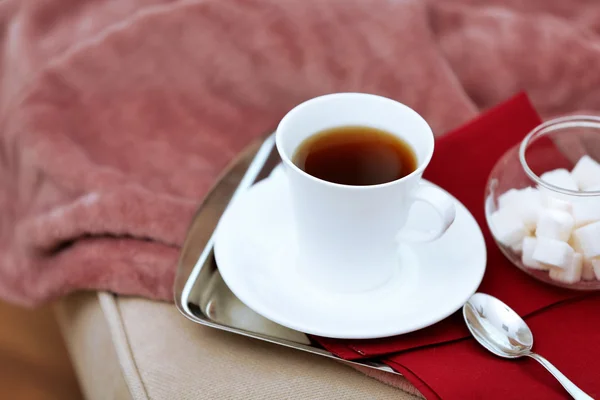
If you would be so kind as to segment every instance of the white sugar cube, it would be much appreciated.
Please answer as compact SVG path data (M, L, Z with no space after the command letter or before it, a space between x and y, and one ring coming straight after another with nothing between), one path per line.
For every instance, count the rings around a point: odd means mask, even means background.
M600 280L600 259L592 259L591 262L593 270L595 274L597 280Z
M575 235L572 234L571 238L569 239L568 244L573 248L575 252L582 253L583 255L583 250L580 243L579 242L575 236ZM585 259L585 254L584 257Z
M542 237L538 237L532 257L537 262L560 268L567 268L572 262L574 251L566 242L550 238Z
M515 245L521 242L528 232L522 220L514 213L509 209L500 209L492 214L490 217L490 221L495 238L503 244L507 246Z
M572 207L573 207L572 213L575 220L575 226L580 227L600 220L600 199L594 198L583 198L573 203Z
M600 186L600 164L586 154L580 159L572 170L571 174L577 184L579 189L583 191L587 191L594 186Z
M517 254L521 254L523 249L522 244L522 242L521 242L514 244L509 247Z
M565 189L577 191L580 190L576 182L568 170L564 169L556 169L542 174L540 177L543 181L552 185Z
M535 237L528 236L523 239L522 244L522 261L525 266L529 268L541 270L548 270L549 268L548 266L535 261L532 257L536 246L537 240Z
M577 229L573 233L573 241L576 245L576 247L580 248L585 258L591 258L600 256L600 220L599 222L595 222Z
M498 197L498 204L499 208L507 208L514 204L518 204L518 202L520 190L516 189L511 189L506 192L502 194Z
M595 274L593 268L593 259L589 259L584 256L582 266L582 280L596 280ZM580 244L574 234L571 238L569 243L576 253L579 253L583 255L583 250Z
M537 221L539 217L539 213L543 206L543 201L541 193L536 188L527 188L520 191L521 194L520 203L516 209L526 227L532 232L535 230Z
M551 267L549 273L551 279L565 283L572 284L580 281L582 276L582 262L583 258L581 254L575 252L570 263L566 268L561 268Z
M536 237L544 237L559 240L564 242L568 241L574 226L574 219L570 214L564 211L549 209L545 209L540 212L536 230Z
M595 280L596 278L595 273L593 267L594 266L592 260L594 259L585 259L583 260L582 269L582 280L588 281Z
M572 214L573 208L572 204L570 201L558 198L550 195L545 197L545 206L550 209L553 209L567 212Z
M540 210L543 206L543 200L540 192L534 188L529 187L520 190L512 189L501 195L498 199L499 208L510 210L510 212L519 217L529 231L533 231L535 228Z

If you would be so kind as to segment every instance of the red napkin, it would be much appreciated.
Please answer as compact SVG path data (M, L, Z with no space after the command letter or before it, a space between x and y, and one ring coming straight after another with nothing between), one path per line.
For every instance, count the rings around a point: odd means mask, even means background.
M484 233L488 254L487 270L479 291L497 296L526 318L534 331L535 349L556 363L559 368L590 394L600 395L600 378L597 373L600 365L600 296L588 293L560 289L537 281L520 271L505 258L494 243L485 221L483 204L484 190L488 176L497 160L509 149L520 142L527 133L542 122L525 94L520 94L483 114L473 121L438 140L434 157L425 174L426 178L440 185L459 199L473 214ZM324 338L313 338L327 349L342 358L353 359L378 357L396 370L403 373L427 398L460 399L472 398L539 399L565 398L566 394L547 373L532 360L506 361L493 356L471 339L462 319L462 315L458 312L445 320L428 328L407 335L375 340L339 340ZM556 157L562 157L557 149Z

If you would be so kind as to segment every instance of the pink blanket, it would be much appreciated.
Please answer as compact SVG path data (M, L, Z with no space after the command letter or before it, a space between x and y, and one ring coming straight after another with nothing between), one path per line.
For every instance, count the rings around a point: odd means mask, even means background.
M600 3L594 0L481 1L355 0L206 0L189 1L137 0L5 0L0 5L2 29L0 107L0 297L15 303L35 305L79 289L100 289L170 301L178 250L194 210L227 163L253 139L272 130L286 111L301 101L325 93L341 91L371 92L398 99L423 114L438 135L520 90L526 90L542 115L600 111Z

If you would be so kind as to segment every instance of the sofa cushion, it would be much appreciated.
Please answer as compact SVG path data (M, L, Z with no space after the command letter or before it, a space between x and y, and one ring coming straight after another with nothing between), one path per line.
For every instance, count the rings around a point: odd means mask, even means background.
M381 383L333 360L198 325L186 319L170 304L134 298L125 298L106 293L84 293L70 296L62 300L55 308L86 397L90 399L262 399L304 398L309 399L417 399L417 397Z

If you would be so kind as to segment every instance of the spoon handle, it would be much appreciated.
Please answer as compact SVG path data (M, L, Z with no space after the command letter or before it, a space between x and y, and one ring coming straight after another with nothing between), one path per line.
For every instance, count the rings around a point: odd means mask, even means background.
M588 395L580 389L547 360L543 357L535 353L529 353L528 356L536 360L550 372L562 385L566 390L574 399L579 400L593 400L593 398Z

